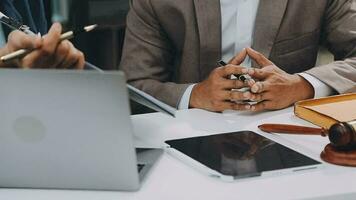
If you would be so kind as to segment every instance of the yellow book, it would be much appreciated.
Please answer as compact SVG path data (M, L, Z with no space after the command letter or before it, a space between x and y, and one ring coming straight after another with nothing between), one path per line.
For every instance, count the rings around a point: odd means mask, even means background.
M351 121L356 119L356 93L350 93L352 94L337 95L323 98L307 100L300 101L296 103L294 107L294 111L295 115L316 125L324 128L328 129L334 124L340 122L346 122Z

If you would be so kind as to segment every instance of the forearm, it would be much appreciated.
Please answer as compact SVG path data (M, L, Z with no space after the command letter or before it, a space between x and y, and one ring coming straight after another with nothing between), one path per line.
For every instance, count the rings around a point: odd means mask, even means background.
M327 65L315 67L305 72L317 78L332 88L339 93L356 92L356 57L352 57L342 61L338 61L331 63Z
M354 0L335 0L333 1L329 1L328 7L326 9L325 15L323 23L324 25L322 33L324 38L322 42L334 56L336 61L326 65L315 67L305 72L317 78L332 88L339 93L356 92L356 32L353 30L356 30L356 8Z

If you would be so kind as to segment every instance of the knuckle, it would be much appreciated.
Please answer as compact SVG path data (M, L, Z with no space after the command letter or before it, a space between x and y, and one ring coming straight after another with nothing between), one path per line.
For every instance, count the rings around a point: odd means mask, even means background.
M72 54L67 57L67 62L69 65L73 64L73 61L74 63L77 59L76 55L74 54ZM68 67L72 67L70 66L65 66Z
M244 100L243 93L239 92L236 92L235 95L235 99L238 100Z
M233 107L234 110L244 110L243 107L243 105L241 104L237 104L239 103L233 105Z
M227 105L227 108L231 110L234 110L234 105L236 104L233 103L231 103Z
M39 51L41 51L41 55L46 56L51 56L52 54L52 53L51 49L45 46L46 47L44 47Z
M236 92L230 92L230 99L232 100L236 100L237 99L237 95Z
M79 57L78 53L76 52L69 52L68 55L68 61L73 61L78 59Z
M77 60L75 59L79 58L79 52L78 51L71 48L69 53L68 58L71 60Z
M235 82L235 87L238 89L243 87L244 85L245 87L245 83L243 81L236 79Z
M85 60L85 56L83 52L79 51L78 52L78 57L81 59Z
M261 95L255 94L254 93L251 97L251 100L258 101L260 101L261 97Z
M63 47L65 51L69 51L71 48L71 46L69 42L66 42L62 45L65 47Z
M232 107L233 110L241 110L240 105L238 104L233 104Z
M257 94L256 101L262 101L264 98L264 94L259 94L258 96Z
M239 80L238 79L234 79L233 82L234 87L237 88L239 87Z
M61 44L58 48L58 52L60 55L64 55L68 53L69 49L69 45L66 43Z
M226 65L228 66L224 66L223 69L225 74L229 74L230 70L230 68L233 66L229 65Z

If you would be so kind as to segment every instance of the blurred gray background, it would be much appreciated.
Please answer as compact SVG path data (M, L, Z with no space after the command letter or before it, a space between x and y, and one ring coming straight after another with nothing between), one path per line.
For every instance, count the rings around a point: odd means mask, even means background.
M48 20L55 22L61 22L67 31L73 28L93 24L101 25L96 30L86 34L84 34L72 40L76 47L84 52L88 61L105 70L117 70L121 56L121 51L123 42L126 17L129 7L128 0L53 0L49 1L46 1L46 8L48 15Z

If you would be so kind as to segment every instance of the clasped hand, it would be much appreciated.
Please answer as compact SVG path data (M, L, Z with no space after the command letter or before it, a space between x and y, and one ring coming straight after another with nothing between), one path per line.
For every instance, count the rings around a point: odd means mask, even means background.
M314 97L314 90L311 84L302 77L296 74L289 74L282 70L260 53L248 47L242 51L225 66L219 67L212 71L208 78L202 82L195 85L192 91L190 102L190 107L204 109L212 111L222 111L230 109L235 110L243 110L258 111L283 109L293 104L297 101ZM245 60L247 55L258 64L260 68L247 68L239 65ZM231 79L230 76L236 74L248 74L254 80L243 81L236 79ZM246 87L250 89L247 91L238 90ZM257 103L251 104L248 101L256 102Z

